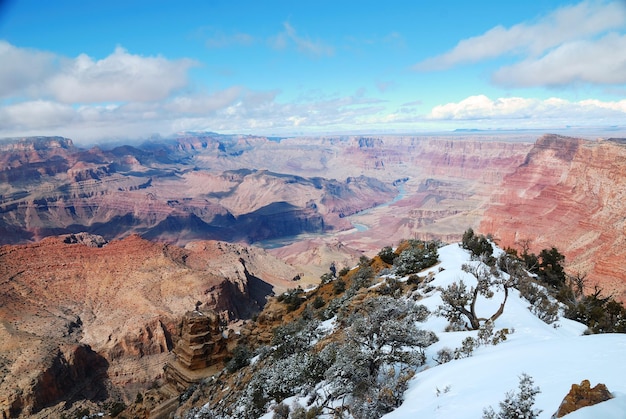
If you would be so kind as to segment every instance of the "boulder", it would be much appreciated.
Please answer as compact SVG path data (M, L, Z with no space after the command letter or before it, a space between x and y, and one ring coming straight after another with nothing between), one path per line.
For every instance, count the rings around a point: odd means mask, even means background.
M560 418L581 408L594 405L613 398L613 397L604 384L597 384L595 387L591 388L589 380L583 380L580 385L573 384L569 392L563 400L553 418Z

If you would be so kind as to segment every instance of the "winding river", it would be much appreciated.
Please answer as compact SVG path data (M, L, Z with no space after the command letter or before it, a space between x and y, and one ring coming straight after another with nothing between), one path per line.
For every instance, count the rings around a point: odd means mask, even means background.
M359 232L369 231L370 227L364 224L355 222L353 218L367 214L378 209L386 207L395 203L403 199L406 194L404 183L402 183L397 186L398 190L398 194L391 200L373 207L355 213L346 217L351 223L354 228ZM253 243L255 245L267 249L275 249L300 241L324 236L328 233L307 233L294 236L283 237L275 239L264 240ZM346 233L346 231L342 231L342 233Z

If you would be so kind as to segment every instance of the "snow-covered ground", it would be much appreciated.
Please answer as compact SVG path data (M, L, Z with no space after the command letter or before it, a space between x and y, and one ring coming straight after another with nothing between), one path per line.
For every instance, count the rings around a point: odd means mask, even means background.
M461 347L463 339L469 336L476 337L477 331L446 332L447 319L433 314L419 327L436 332L440 340L426 349L427 365L411 379L403 405L383 417L387 419L465 419L480 419L485 408L491 407L498 412L507 392L518 392L519 379L522 374L529 375L541 392L536 396L534 408L542 411L538 418L551 418L570 389L572 384L579 384L586 379L590 381L592 387L599 383L604 383L615 398L599 404L581 409L566 416L567 419L626 419L626 334L583 335L586 325L562 318L552 325L544 323L528 310L529 303L515 289L511 289L502 315L495 321L494 331L506 328L511 332L505 341L495 346L490 345L477 347L471 356L439 365L434 359L438 351L445 347L452 349ZM463 263L471 263L469 253L455 243L439 249L440 263L419 275L434 274L433 287L445 287L462 279L469 286L476 285L475 277L462 270ZM481 317L489 317L499 308L505 293L499 290L491 299L478 299L477 314ZM439 291L434 290L418 303L426 305L434 313L442 302ZM294 395L283 402L289 406L295 402L305 404L306 400ZM335 323L331 320L323 323L324 330L331 330ZM274 416L271 410L260 419L270 419Z
M592 387L603 382L616 398L597 405L581 409L567 416L568 419L626 418L626 334L583 335L585 325L561 318L554 327L541 321L528 310L528 304L516 290L511 290L503 315L495 321L494 330L506 328L514 332L507 336L507 340L495 346L481 346L475 350L472 356L439 365L432 359L442 347L457 348L466 336L475 336L477 332L444 332L448 321L434 315L421 327L436 332L440 341L427 348L428 367L413 378L405 395L405 401L398 409L384 416L385 419L442 418L482 418L484 408L491 406L496 412L507 391L518 391L519 377L524 373L530 375L541 391L536 397L535 408L543 410L539 418L551 418L572 386L588 378ZM461 270L461 265L469 261L469 254L454 243L439 250L441 264L430 269L435 273L434 286L445 286L462 278L469 284L468 274ZM500 291L490 300L478 300L478 311L488 317L496 311L504 295ZM433 311L441 303L438 291L420 302Z

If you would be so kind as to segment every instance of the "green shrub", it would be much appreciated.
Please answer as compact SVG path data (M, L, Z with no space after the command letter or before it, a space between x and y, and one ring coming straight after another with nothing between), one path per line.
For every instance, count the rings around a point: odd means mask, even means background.
M251 356L252 355L250 349L246 345L238 344L234 349L232 354L232 358L226 363L226 368L229 373L232 373L248 365L249 365Z
M398 256L393 250L390 246L387 246L382 248L378 254L378 255L382 261L388 264L393 264L394 259Z

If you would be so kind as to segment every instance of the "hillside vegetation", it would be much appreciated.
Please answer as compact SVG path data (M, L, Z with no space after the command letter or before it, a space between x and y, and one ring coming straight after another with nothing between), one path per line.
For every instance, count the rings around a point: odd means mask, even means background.
M466 230L463 243L450 245L416 240L403 241L394 249L385 247L371 260L363 256L357 267L338 269L332 264L318 286L311 289L294 288L272 300L255 321L245 324L223 372L192 387L180 397L179 418L327 418L430 417L503 417L489 406L497 406L507 389L513 389L519 376L521 396L507 392L507 401L516 404L516 397L533 397L521 407L531 417L548 417L555 412L571 384L589 378L601 380L612 390L626 391L622 378L626 368L618 360L620 347L626 349L626 335L621 334L583 339L584 335L608 330L598 328L598 320L587 321L587 326L564 318L580 312L590 313L593 299L610 302L616 313L610 314L604 305L601 316L612 331L624 331L625 309L613 300L578 294L570 277L560 281L558 250L547 250L538 257L526 253L521 257L498 248L487 238ZM601 362L592 358L576 372L563 364L602 348L603 342L613 345ZM551 364L555 351L565 356L556 364ZM624 395L609 403L626 405ZM439 384L424 389L423 382ZM534 363L513 357L526 357ZM527 261L538 261L529 268ZM499 364L499 371L490 367Z

